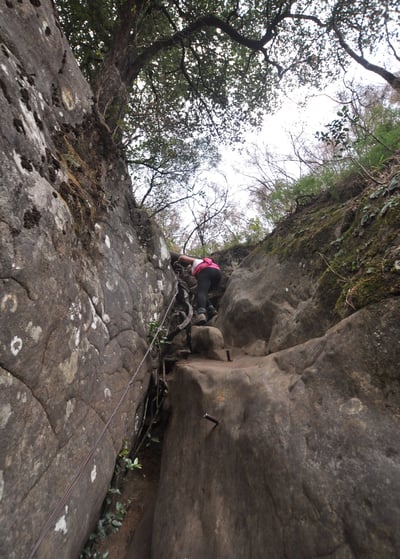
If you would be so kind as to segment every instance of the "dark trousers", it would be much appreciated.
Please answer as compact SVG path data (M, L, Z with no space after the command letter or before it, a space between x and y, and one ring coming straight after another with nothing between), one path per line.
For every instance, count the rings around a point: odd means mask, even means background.
M221 273L219 269L213 268L206 268L197 273L197 310L200 310L204 312L211 303L208 298L208 294L210 290L217 287L221 279Z

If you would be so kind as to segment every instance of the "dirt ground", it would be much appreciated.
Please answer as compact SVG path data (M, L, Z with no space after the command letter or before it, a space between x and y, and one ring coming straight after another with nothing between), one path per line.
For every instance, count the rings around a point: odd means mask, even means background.
M128 554L129 546L136 528L141 520L148 506L151 506L155 499L159 479L161 456L161 444L154 443L139 453L139 461L143 468L139 470L128 471L120 487L121 495L118 495L118 500L126 506L127 512L121 527L118 532L109 535L96 546L96 550L101 558L102 553L109 552L108 559L132 559L132 553Z

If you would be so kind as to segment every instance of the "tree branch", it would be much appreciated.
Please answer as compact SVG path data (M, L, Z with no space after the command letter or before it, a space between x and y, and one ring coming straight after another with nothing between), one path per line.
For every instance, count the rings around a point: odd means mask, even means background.
M159 52L169 49L186 40L194 34L207 28L213 27L222 31L235 42L254 51L262 51L266 44L273 38L275 29L280 22L290 15L289 7L280 13L278 13L268 26L263 36L259 39L254 39L245 36L240 33L227 22L212 14L205 15L199 18L183 29L166 38L158 39L146 48L137 56L137 52L131 52L131 60L129 66L128 84L132 83L137 77L142 68L146 66Z
M388 71L384 68L376 65L367 61L364 57L357 54L346 42L342 33L338 27L335 23L331 26L338 40L340 45L346 53L363 67L367 70L373 72L378 75L382 77L391 87L397 91L400 91L400 78L394 74Z

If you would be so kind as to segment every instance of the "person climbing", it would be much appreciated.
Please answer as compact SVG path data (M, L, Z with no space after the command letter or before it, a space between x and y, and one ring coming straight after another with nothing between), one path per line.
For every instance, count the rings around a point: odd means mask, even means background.
M180 255L178 260L187 263L191 265L191 272L197 281L197 307L193 323L195 325L205 325L207 321L217 314L217 311L210 301L208 295L210 290L217 287L221 279L221 274L220 267L211 258L207 257L200 259L195 258L185 255Z

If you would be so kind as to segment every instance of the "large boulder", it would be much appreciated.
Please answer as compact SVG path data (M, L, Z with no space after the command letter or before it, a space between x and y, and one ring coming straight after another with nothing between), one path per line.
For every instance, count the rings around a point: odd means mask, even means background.
M264 342L265 354L302 342L310 338L321 334L330 326L331 320L329 313L318 304L318 284L315 279L312 265L302 265L303 261L287 260L281 261L277 256L268 252L255 252L246 258L240 267L233 272L220 305L220 313L216 323L223 332L227 344L243 348Z
M400 301L394 298L353 313L319 337L294 347L263 357L236 355L233 362L212 361L194 357L181 362L169 382L172 414L164 446L160 484L153 525L151 559L169 559L173 557L229 559L307 559L319 557L338 559L398 559L400 547L399 517L400 513L400 392L398 358L400 351L398 332ZM218 424L206 420L205 413L217 420Z
M0 299L1 313L0 346L0 557L16 559L33 555L45 559L77 557L97 518L114 469L115 459L125 439L133 441L140 416L140 407L148 387L151 361L142 362L147 346L148 323L159 319L174 294L175 277L170 268L169 255L164 240L145 215L136 208L130 193L129 175L104 123L94 110L91 90L82 76L56 21L52 3L48 0L37 2L4 2L0 7L0 101L1 119L0 156Z

